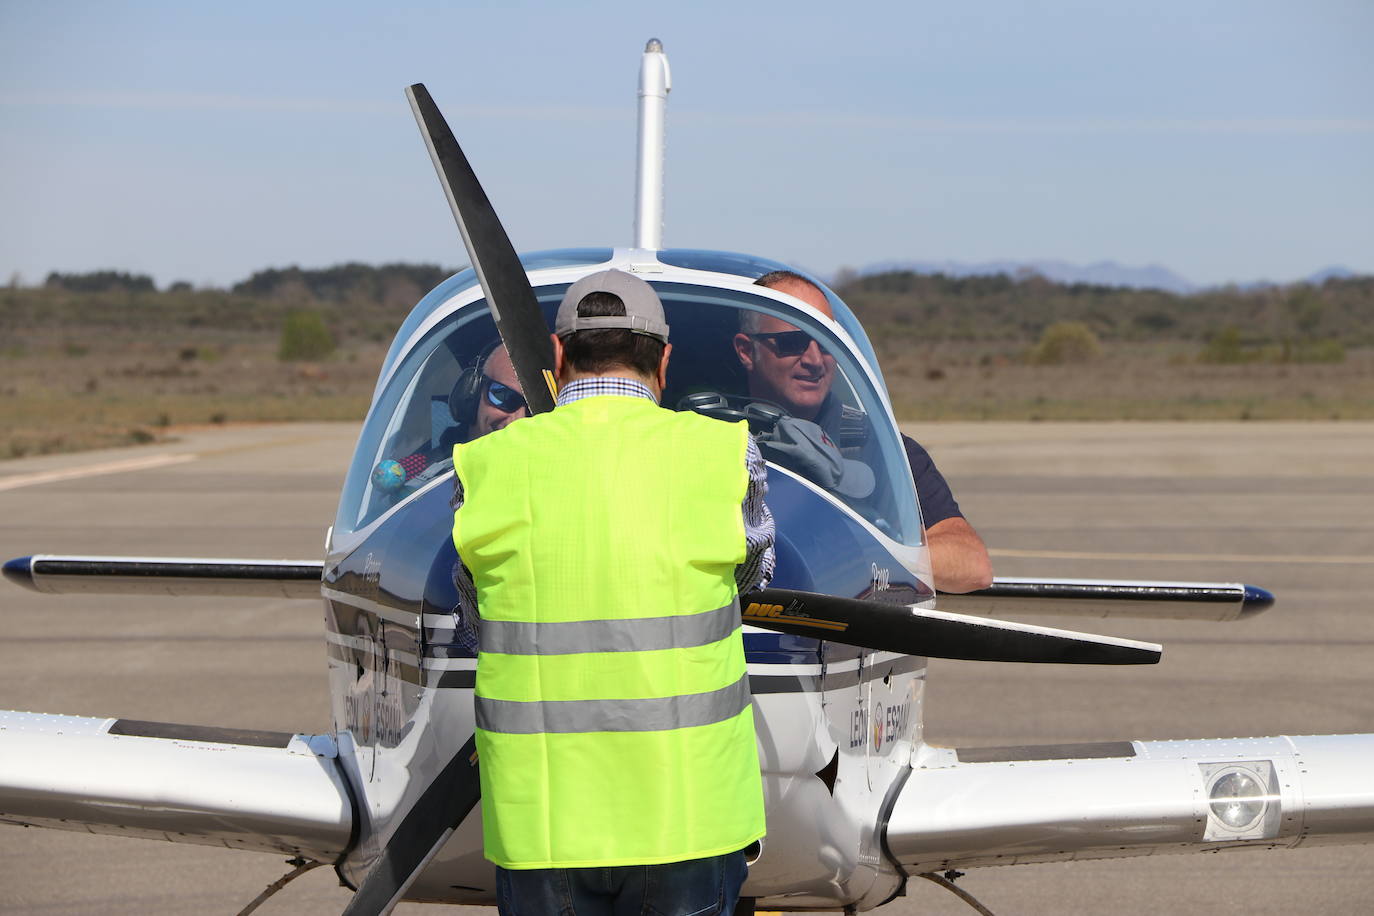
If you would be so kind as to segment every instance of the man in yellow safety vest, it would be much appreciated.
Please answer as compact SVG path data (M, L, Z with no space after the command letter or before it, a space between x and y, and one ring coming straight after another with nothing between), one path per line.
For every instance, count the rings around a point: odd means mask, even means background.
M502 914L732 913L746 873L743 850L765 834L762 794L737 595L767 583L773 567L773 522L765 504L765 465L745 426L659 407L671 350L662 303L648 282L624 272L608 269L572 284L557 312L554 342L559 393L556 408L455 448L454 540L460 556L460 594L475 594L480 615L476 707L485 853L497 866L498 901Z

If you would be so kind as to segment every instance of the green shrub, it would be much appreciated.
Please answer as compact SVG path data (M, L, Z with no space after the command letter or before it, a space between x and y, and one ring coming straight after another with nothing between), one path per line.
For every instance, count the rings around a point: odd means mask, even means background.
M282 328L278 357L284 361L316 361L329 357L335 349L335 342L319 313L314 311L297 311L287 315Z
M1028 355L1029 362L1036 365L1059 365L1088 363L1101 357L1101 346L1094 332L1083 322L1065 321L1049 325L1042 334L1039 341Z
M1157 335L1161 335L1165 332L1173 330L1178 324L1177 318L1173 315L1163 311L1155 310L1136 315L1133 320L1134 324L1145 331Z
M1331 339L1323 339L1303 342L1294 347L1291 354L1291 361L1299 363L1340 363L1346 360L1346 349L1339 340Z
M1199 356L1200 362L1219 364L1236 364L1254 361L1258 354L1246 347L1242 342L1239 329L1234 326L1227 326L1211 335Z

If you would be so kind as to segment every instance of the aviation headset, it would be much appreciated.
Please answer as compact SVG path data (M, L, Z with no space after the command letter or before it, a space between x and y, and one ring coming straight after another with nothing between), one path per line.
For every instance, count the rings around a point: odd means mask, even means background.
M451 391L448 402L450 413L456 423L469 427L476 419L478 404L486 378L482 371L491 354L499 347L501 342L499 338L483 348L473 362L461 371Z

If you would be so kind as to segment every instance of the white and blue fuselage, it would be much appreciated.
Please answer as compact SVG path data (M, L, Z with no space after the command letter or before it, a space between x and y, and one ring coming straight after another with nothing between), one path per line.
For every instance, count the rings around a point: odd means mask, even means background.
M386 360L331 536L324 576L334 722L344 765L362 804L359 840L340 872L358 883L394 826L473 731L474 651L455 636L452 527L452 470L439 446L453 438L445 397L454 367L489 344L494 334L481 291L468 271L440 286L414 309ZM675 347L664 404L690 393L717 391L736 406L748 402L747 384L730 347L743 311L771 314L812 333L837 364L833 397L843 399L855 433L840 446L874 468L877 484L863 499L843 495L796 470L770 465L768 502L778 527L775 586L908 604L931 602L929 567L911 475L870 345L850 311L832 295L836 320L751 281L783 264L716 252L600 249L542 253L525 259L536 294L548 312L577 277L611 266L633 271L653 284L664 301ZM770 835L753 855L748 893L755 896L785 895L795 906L886 899L901 885L901 875L883 851L872 816L908 767L920 730L924 659L745 627L745 637ZM491 901L493 869L481 856L480 812L474 811L408 892L411 898ZM381 492L371 479L376 463L429 450L435 469L394 492Z

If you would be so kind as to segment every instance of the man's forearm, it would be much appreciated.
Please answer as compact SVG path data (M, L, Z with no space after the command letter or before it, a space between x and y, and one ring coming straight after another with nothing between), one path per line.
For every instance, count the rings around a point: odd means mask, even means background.
M926 530L927 540L930 552L935 589L948 592L966 592L988 587L992 580L991 562L982 539L964 518L956 516L942 520Z

